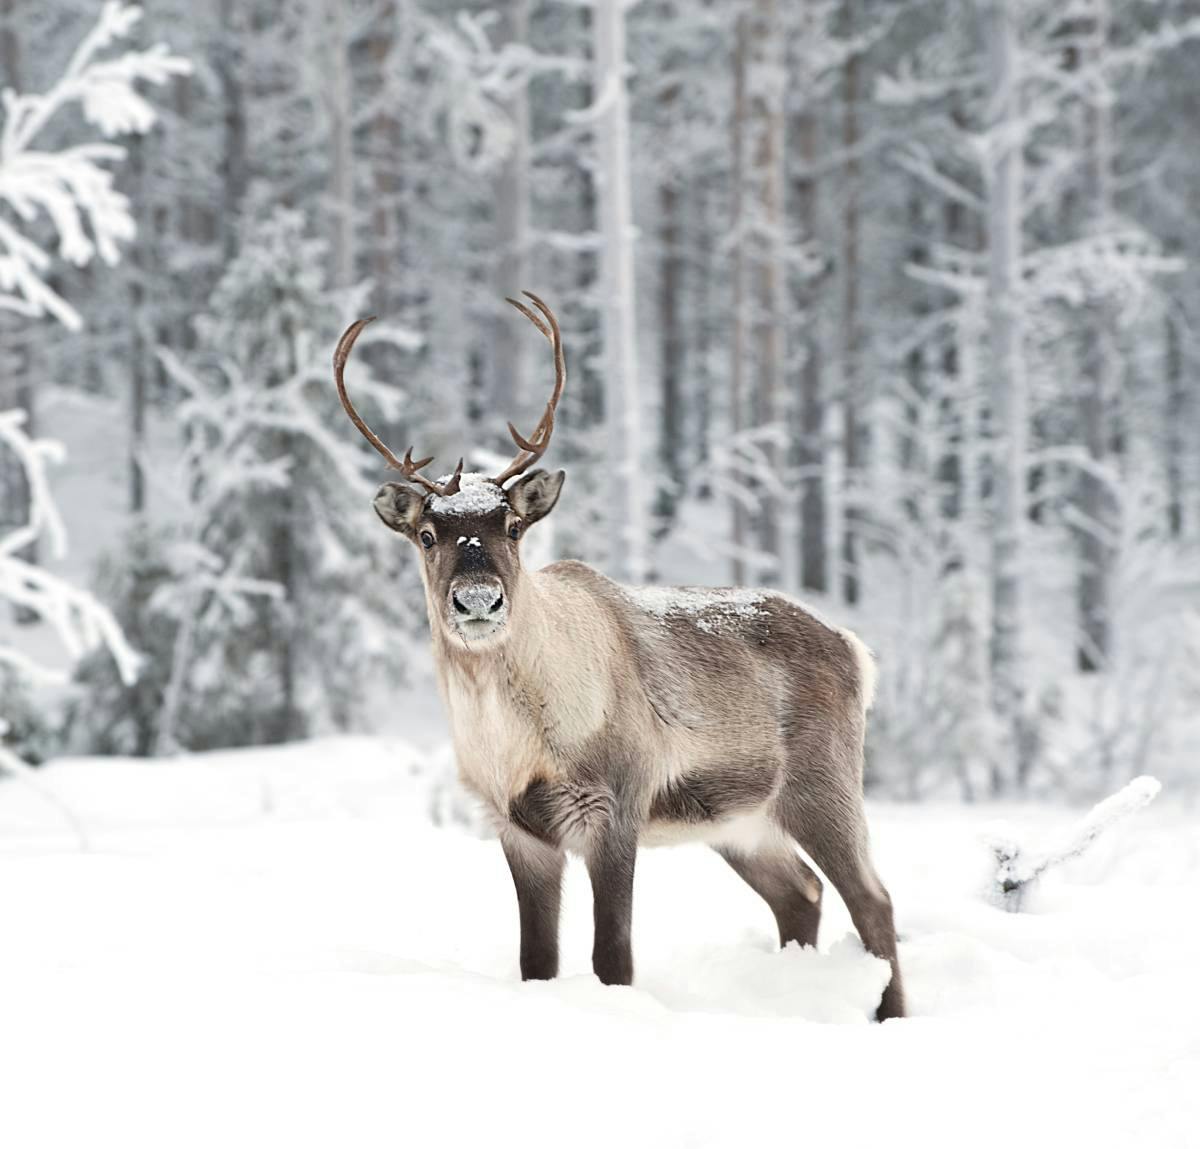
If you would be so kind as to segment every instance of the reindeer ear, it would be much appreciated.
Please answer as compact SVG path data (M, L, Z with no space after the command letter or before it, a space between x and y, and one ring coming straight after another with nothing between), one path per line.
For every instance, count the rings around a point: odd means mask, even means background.
M398 482L387 482L380 487L373 501L373 508L381 520L391 529L407 536L411 535L422 512L424 501L424 495L413 487Z
M510 506L527 524L531 524L546 516L557 503L565 477L565 472L561 470L552 474L540 469L529 473L507 488L506 493Z

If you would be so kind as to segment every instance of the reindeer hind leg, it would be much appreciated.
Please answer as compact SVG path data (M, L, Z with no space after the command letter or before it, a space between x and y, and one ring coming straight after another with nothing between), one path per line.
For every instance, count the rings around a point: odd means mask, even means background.
M793 941L802 945L816 946L821 910L822 884L819 878L794 850L774 848L748 854L717 846L717 851L731 867L769 906L777 922L781 946Z
M810 756L785 789L777 808L781 822L841 895L865 947L873 954L888 961L893 971L877 1012L878 1020L905 1016L905 997L897 950L897 942L891 898L875 871L869 848L869 838L861 790L861 772L831 757L827 764L814 763Z

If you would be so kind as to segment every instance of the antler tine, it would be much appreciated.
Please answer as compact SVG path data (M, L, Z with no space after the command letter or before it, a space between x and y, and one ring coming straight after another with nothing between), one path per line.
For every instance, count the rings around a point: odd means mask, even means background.
M460 457L455 470L448 482L442 487L438 489L438 493L445 497L451 496L460 490L460 484L464 463L464 459Z
M357 320L349 326L338 341L333 358L335 381L339 397L349 418L367 440L384 458L388 466L401 472L404 478L420 485L431 493L444 496L457 492L463 464L461 459L453 478L443 488L418 472L434 460L432 456L413 462L411 446L401 461L370 428L357 412L349 398L344 382L344 368L354 344L364 328L376 319L375 315Z
M507 427L516 445L523 451L536 453L541 449L540 440L546 421L545 413L537 426L530 441L524 438L510 421Z
M433 461L434 457L431 456L414 462L411 458L413 448L411 445L406 452L405 458L403 462L403 468L407 471L414 472L423 468Z
M522 313L547 339L552 340L553 336L543 321L529 308L524 304L517 300L510 297L505 297L505 301L512 305Z
M499 486L526 470L530 465L542 457L549 443L554 428L556 408L564 389L566 380L566 366L561 333L556 317L547 304L532 292L526 290L521 293L529 298L545 318L545 322L523 303L511 298L505 299L524 315L551 342L555 367L555 386L544 413L528 440L520 434L511 422L507 424L510 434L519 450L518 454L501 474L491 480Z

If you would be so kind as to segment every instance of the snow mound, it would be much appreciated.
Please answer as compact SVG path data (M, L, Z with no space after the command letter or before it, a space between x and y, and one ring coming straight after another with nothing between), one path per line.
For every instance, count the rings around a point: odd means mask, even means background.
M869 1024L891 975L887 962L866 953L856 935L844 936L826 952L792 943L781 952L771 945L742 944L714 949L668 977L638 984L671 1009L735 1013L752 1017L801 1018L812 1022L838 1024Z
M430 495L427 501L427 507L433 513L459 516L487 514L507 504L505 492L487 476L480 473L463 473L460 478L460 490L451 496ZM440 486L449 482L453 475L443 475L435 481Z

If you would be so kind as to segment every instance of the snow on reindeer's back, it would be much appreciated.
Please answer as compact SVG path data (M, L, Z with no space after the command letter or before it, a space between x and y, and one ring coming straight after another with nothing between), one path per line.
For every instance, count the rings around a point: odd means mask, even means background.
M624 588L636 606L644 612L664 621L670 618L686 618L704 633L736 633L742 624L765 615L762 605L768 596L763 592L745 588L723 588L644 586Z
M859 666L863 709L868 711L873 704L877 671L872 652L853 631L833 624L811 606L783 593L742 588L646 586L623 588L634 604L646 613L664 621L670 618L686 618L703 633L733 635L742 633L748 623L768 616L768 603L782 604L805 615L816 623L841 637L849 646Z
M487 476L477 473L464 473L460 479L460 489L451 496L429 495L428 507L433 513L451 515L478 515L487 514L508 503L504 491ZM438 486L450 482L451 475L445 475L436 480Z

